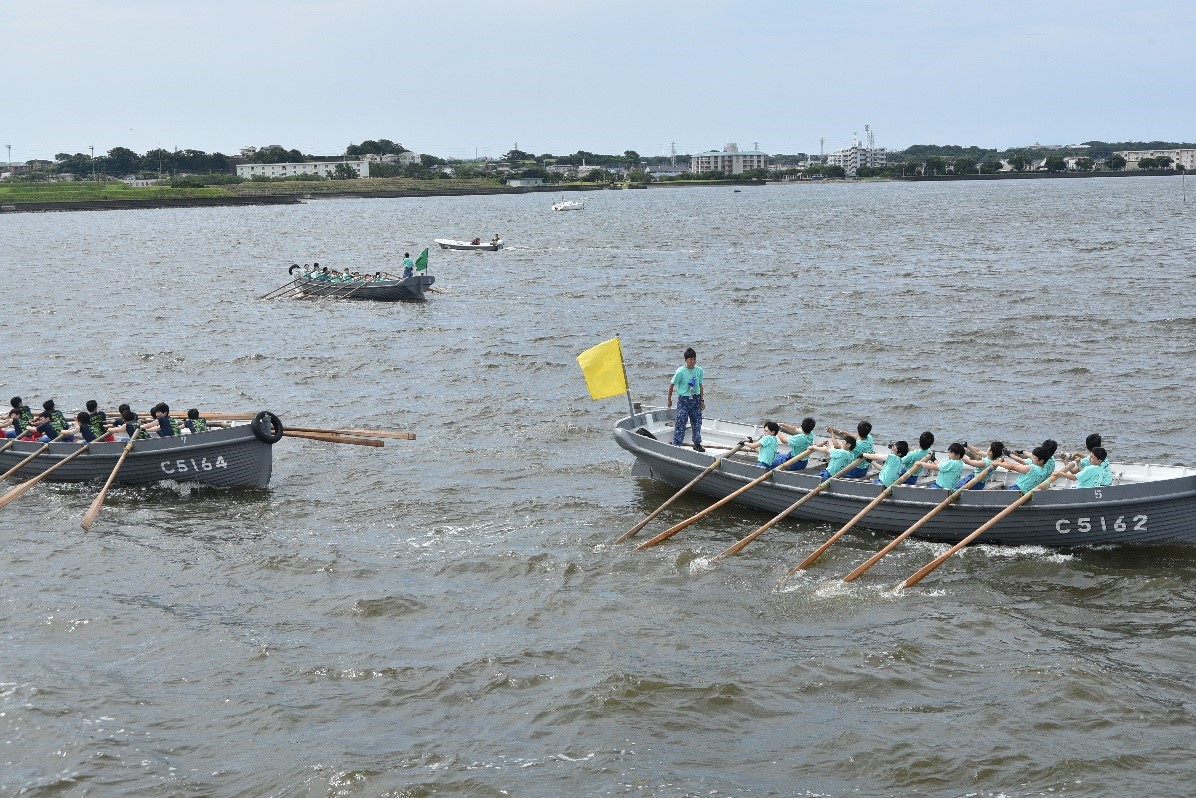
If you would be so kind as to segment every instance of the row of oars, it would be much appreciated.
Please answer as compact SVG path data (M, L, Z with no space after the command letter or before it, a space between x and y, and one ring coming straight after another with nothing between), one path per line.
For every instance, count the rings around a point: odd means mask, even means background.
M301 427L284 427L283 435L335 443L383 447L386 439L415 440L415 434L409 432L356 429L325 429ZM126 444L102 488L91 504L81 520L81 528L88 532L98 516L104 501L121 468L134 447L137 439L132 437ZM29 490L70 461L88 451L93 442L85 442L76 450L67 455L37 475L12 488L0 497L0 509ZM51 441L44 443L36 450L0 476L0 482L16 473L50 448L50 443L58 442L69 433L63 432ZM205 418L217 425L224 425L251 420L255 414L245 413L206 413ZM16 442L15 437L0 445L1 454ZM171 414L181 418L184 414Z
M865 562L843 578L844 583L854 581L910 536L954 502L967 490L987 477L994 467L990 464L976 473L963 485L954 490L925 515ZM806 558L789 570L778 582L778 588L790 577L809 568L841 537L890 496L895 486L921 471L932 455L926 455L883 491ZM1059 475L1053 473L1046 480L1025 493L984 524L927 565L903 581L902 588L914 586L936 569L952 555L972 542L1032 498L1035 491L1049 487ZM768 479L791 462L803 460L813 452L812 447L799 454L792 455L783 463L767 470L761 475L701 511L637 546L636 550L641 551L659 544ZM834 480L857 466L863 459L858 459L825 479L776 516L710 560L714 562L737 553L822 491ZM654 518L708 475L719 469L722 462L744 447L742 442L723 457L716 457L709 466L646 517L618 538L615 543L624 542L637 534Z
M372 277L366 279L335 282L314 281L304 275L258 298L262 300L287 299L300 297L311 298L332 297L336 300L341 301L349 299L352 295L372 281ZM393 275L384 274L384 276L393 278ZM350 290L340 293L351 286Z

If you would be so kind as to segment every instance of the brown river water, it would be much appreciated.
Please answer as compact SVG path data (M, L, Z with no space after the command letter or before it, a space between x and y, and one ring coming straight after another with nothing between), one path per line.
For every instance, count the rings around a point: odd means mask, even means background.
M547 195L315 201L297 206L0 215L5 393L76 409L86 401L274 412L289 424L412 430L418 438L369 449L284 438L276 447L270 488L225 490L174 485L114 488L91 533L78 526L99 485L40 485L0 511L0 796L901 796L1190 795L1196 774L1190 751L1196 735L1196 547L1055 550L973 546L909 591L895 586L944 547L912 541L850 586L838 581L884 542L866 529L850 532L808 572L778 591L776 579L829 535L829 526L787 520L736 557L711 565L708 559L767 518L732 506L644 553L611 541L673 492L636 476L610 433L627 400L589 401L575 358L590 345L621 335L634 400L659 405L687 345L707 371L707 416L753 422L814 416L842 427L868 417L881 441L934 429L940 438L1032 444L1053 436L1068 450L1100 431L1114 459L1196 464L1192 387L1196 379L1196 205L1177 177L589 192L582 212L552 213ZM430 253L437 290L424 305L261 301L296 261L376 272L442 237L487 239L499 232L509 244L501 253ZM647 531L654 533L706 506L698 496L681 500Z

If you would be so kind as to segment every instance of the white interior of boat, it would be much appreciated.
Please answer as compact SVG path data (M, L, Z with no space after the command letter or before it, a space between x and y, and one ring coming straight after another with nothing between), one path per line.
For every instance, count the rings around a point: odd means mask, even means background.
M702 443L708 454L723 458L741 441L750 436L754 441L766 434L762 422L754 425L704 418L702 425ZM1118 462L1110 453L1110 462L1114 485L1150 482L1196 475L1196 468L1177 465ZM998 468L988 479L986 489L1002 489L1014 483L1021 474ZM667 442L672 441L673 425L667 421L653 421L642 425L658 439ZM815 469L814 474L825 466L826 454L814 452L809 468ZM745 450L736 454L733 459L738 462L755 463L755 452ZM1055 490L1074 488L1075 480L1058 479L1048 488ZM935 472L929 472L918 477L917 486L927 486L935 481ZM872 463L866 479L871 480L879 473L879 463ZM949 456L944 449L935 449L936 460L943 461ZM683 446L691 447L691 430L686 430ZM889 448L879 443L874 446L877 453L887 453ZM823 445L827 442L826 435L817 435L816 442ZM789 447L782 444L778 449L778 453L790 452ZM965 466L964 477L970 476L974 469ZM982 447L987 444L972 441L972 445ZM643 412L662 409L644 407Z

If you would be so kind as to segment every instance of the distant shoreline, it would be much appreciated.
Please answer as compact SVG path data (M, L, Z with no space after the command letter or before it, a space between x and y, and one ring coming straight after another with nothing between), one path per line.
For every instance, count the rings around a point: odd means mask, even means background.
M1181 176L1183 172L1172 170L1136 170L1132 171L1070 172L1003 172L990 174L940 175L925 176L919 175L870 178L834 178L803 180L770 180L672 181L644 184L614 185L520 186L422 188L402 190L394 189L275 194L249 196L74 200L55 202L17 202L0 204L0 213L156 209L235 206L292 205L322 199L409 198L439 196L467 196L637 189L660 189L694 187L712 188L746 186L783 185L814 185L832 183L871 182L943 182L966 181L1150 177Z

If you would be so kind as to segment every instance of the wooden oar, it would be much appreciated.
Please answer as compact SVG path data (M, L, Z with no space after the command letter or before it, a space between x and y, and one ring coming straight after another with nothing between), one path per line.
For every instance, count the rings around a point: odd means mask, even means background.
M887 487L848 522L839 529L825 542L804 560L792 568L781 578L780 584L799 571L807 569L811 565L827 551L832 544L853 527L869 512L877 506L889 496L897 485L910 476L914 476L933 455L929 454L916 462L907 472L900 474L897 480L891 485Z
M135 437L130 437L107 480L99 493L93 501L81 521L81 526L84 531L89 531L100 511L107 493L114 482L119 471L134 445Z
M711 464L662 504L650 513L642 520L614 541L614 543L622 543L634 536L653 519L669 506L710 473L718 469L725 458L730 457L739 451L746 445L746 441L741 441L725 455L721 458L716 456Z
M48 450L50 443L56 442L67 435L67 432L63 432L51 441L44 444L38 449L26 457L8 471L0 476L0 482L18 471L25 465L44 452Z
M0 453L4 452L9 448L14 445L17 439L15 438L10 439L2 446L0 446Z
M1056 471L1041 483L1025 493L983 525L911 576L902 583L903 588L911 587L917 584L930 573L936 569L953 554L969 544L1019 507L1029 501L1037 490L1050 486L1060 474Z
M283 432L284 436L303 438L335 443L349 444L376 447L383 447L385 444L383 440L353 436L343 436L332 433L318 432L305 432L286 428Z
M857 457L850 464L821 482L816 486L774 518L737 542L711 560L712 563L727 556L736 554L765 532L823 490L835 479L855 468L865 458Z
M11 489L7 493L0 497L0 508L4 507L34 486L50 474L71 460L88 450L91 442L86 442L76 451L66 456L40 474Z
M767 470L760 476L753 479L727 496L719 500L704 510L677 524L636 547L637 552L654 546L683 530L720 507L730 502L748 490L772 476L774 471L784 467L792 460L799 461L806 458L813 450L812 446L799 455L792 456L779 466Z
M280 287L269 292L265 295L259 297L259 300L273 299L295 286L302 278L297 278Z
M343 296L337 297L337 301L342 301L346 300L350 297L357 291L366 286L367 284L373 280L363 280L360 285L348 292Z
M953 491L928 513L891 541L879 551L845 577L843 582L852 582L872 567L904 540L910 536L961 496L966 491L993 470L995 466L990 464L980 471L976 472L973 476L964 486Z
M369 436L403 440L416 440L416 434L411 432L356 429L328 428L314 428L291 426L287 426L287 429L305 432L327 433L347 435Z

